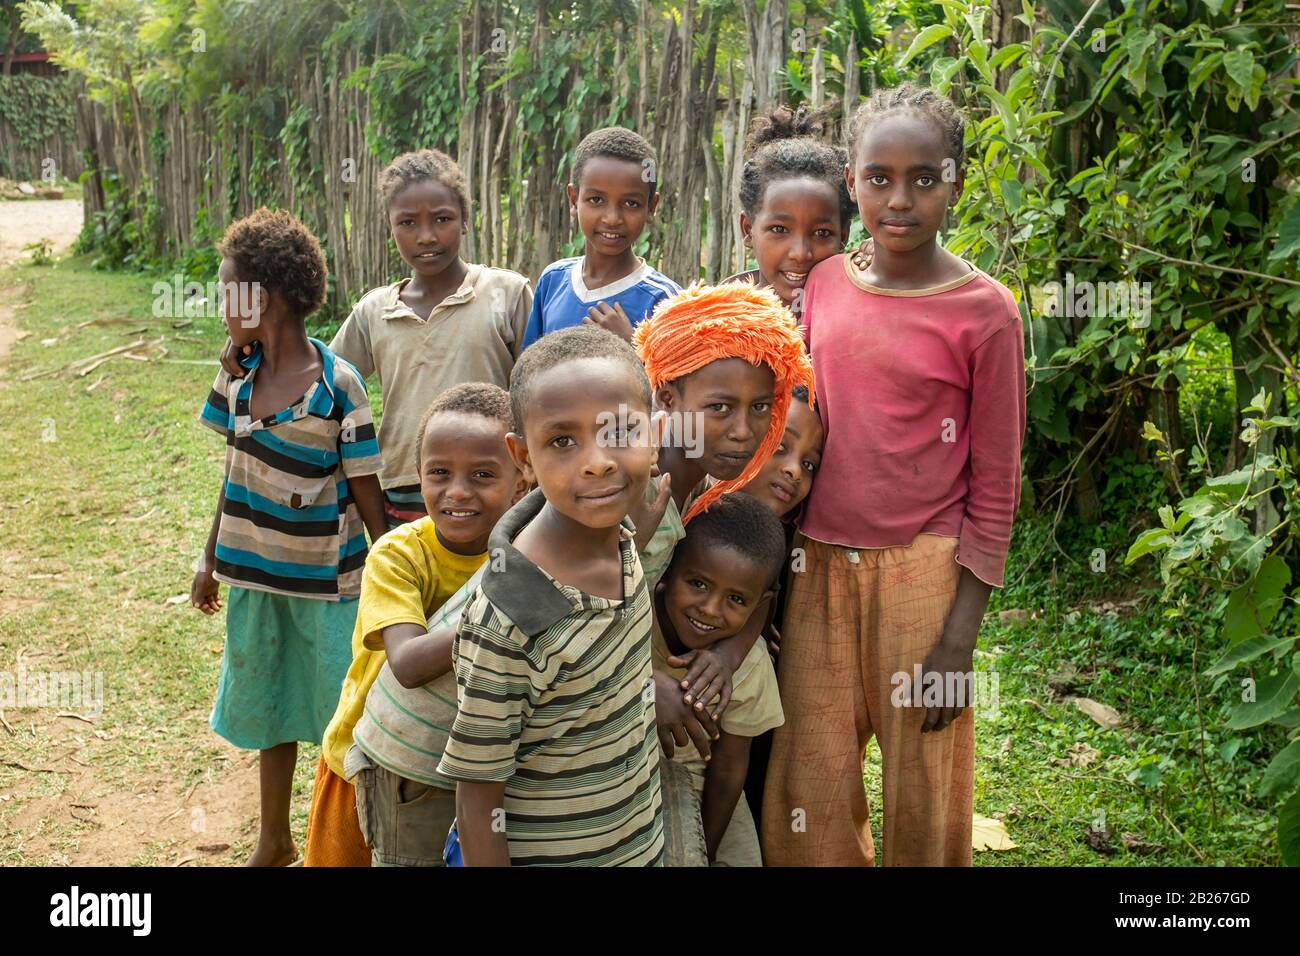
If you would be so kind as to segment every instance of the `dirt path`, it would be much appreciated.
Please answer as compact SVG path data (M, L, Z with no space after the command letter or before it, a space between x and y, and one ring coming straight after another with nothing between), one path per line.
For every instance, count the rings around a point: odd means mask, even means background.
M83 224L83 208L80 200L32 200L28 201L0 201L0 267L27 257L22 247L45 238L52 240L54 254L65 253L75 240ZM13 308L0 302L0 361L19 338Z

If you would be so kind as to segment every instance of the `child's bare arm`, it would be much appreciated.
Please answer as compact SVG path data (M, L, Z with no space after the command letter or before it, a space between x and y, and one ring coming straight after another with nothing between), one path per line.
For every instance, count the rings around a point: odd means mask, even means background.
M510 860L504 822L504 782L476 783L461 781L456 784L456 825L465 866L510 866Z
M706 771L702 803L702 816L708 859L710 863L715 861L719 846L730 822L747 775L751 738L725 733L712 745L712 758Z
M203 548L192 584L191 601L193 606L209 615L217 612L220 608L219 585L213 576L215 568L215 549L221 517L224 509L224 482L218 497L216 509L208 538Z
M400 684L406 688L420 687L452 670L452 645L456 626L437 628L431 631L413 623L402 623L383 628L381 634L390 668Z
M383 506L383 495L378 476L371 474L348 479L359 514L369 533L372 544L388 530Z
M772 611L773 600L769 596L754 611L741 631L706 648L667 658L671 667L684 667L688 669L681 682L685 702L702 711L706 704L716 701L712 706L712 715L715 720L719 718L730 702L732 690L732 677L762 632Z
M939 644L933 649L922 666L922 673L955 674L965 675L973 670L973 653L976 646L979 627L985 612L992 588L967 568L962 567L956 595ZM922 732L941 731L959 717L964 707L955 706L955 702L944 702L951 705L929 707L922 727ZM944 676L944 687L955 686Z

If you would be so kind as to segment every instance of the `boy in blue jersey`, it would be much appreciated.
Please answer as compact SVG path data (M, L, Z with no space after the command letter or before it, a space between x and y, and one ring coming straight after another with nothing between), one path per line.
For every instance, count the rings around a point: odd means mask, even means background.
M219 582L229 585L225 642L219 687L210 721L214 730L237 747L260 750L261 821L259 838L249 865L288 865L297 857L290 830L290 797L298 741L320 742L351 660L351 641L369 533L372 541L387 531L378 476L381 460L364 382L356 369L306 333L305 318L324 303L327 266L316 238L288 212L262 209L232 224L219 245L223 317L236 350L256 339L262 346L242 380L220 370L200 418L225 438L225 475L209 536L195 570L190 601L207 615L220 611Z
M597 324L630 342L633 328L651 313L658 302L679 292L681 287L634 254L635 243L654 215L658 202L654 151L645 139L629 129L611 127L594 131L581 141L574 156L573 181L566 186L570 207L585 238L584 255L551 263L543 272L537 284L523 344L525 348L547 333L579 324Z

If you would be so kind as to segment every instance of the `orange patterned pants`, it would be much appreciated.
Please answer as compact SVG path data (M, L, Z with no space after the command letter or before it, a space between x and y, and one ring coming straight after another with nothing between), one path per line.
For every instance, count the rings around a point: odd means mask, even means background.
M303 866L330 867L371 867L371 852L361 832L356 811L355 792L352 784L330 770L322 756L319 761L309 814L306 845Z
M912 675L941 637L961 573L954 538L923 533L909 546L856 551L799 537L807 565L793 575L783 629L777 677L787 722L776 730L763 802L762 847L767 866L872 866L876 862L862 773L866 745L875 736L881 750L883 769L883 836L885 866L967 866L971 864L974 752L974 706L941 732L921 734L924 708L893 706L896 673Z

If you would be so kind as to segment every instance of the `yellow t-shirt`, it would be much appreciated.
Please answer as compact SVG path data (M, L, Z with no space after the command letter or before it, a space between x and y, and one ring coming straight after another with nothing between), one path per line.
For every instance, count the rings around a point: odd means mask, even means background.
M487 552L469 556L452 553L437 540L433 519L427 516L389 531L372 547L366 561L352 643L353 660L345 678L336 711L325 732L321 751L331 771L342 777L344 758L353 741L353 729L363 714L366 697L386 660L381 634L384 628L405 622L425 626L430 614L448 600L488 558Z

